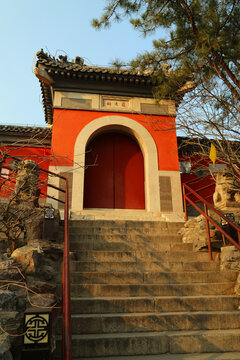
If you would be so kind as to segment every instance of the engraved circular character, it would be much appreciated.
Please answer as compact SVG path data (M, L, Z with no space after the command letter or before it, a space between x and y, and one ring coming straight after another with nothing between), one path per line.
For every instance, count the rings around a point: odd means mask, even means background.
M48 323L45 318L39 315L37 315L28 320L26 324L27 331L26 335L27 337L30 341L39 342L44 339L44 338L48 333Z

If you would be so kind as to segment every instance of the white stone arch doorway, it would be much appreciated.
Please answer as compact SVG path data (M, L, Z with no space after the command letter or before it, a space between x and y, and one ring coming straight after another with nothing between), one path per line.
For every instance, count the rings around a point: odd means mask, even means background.
M72 195L72 211L75 212L83 211L84 182L85 150L88 143L93 137L105 130L119 130L132 135L136 138L143 154L144 162L144 167L145 185L144 183L146 211L149 212L160 212L160 206L159 184L158 173L158 157L156 145L151 135L144 126L129 118L115 115L117 116L104 116L92 121L84 127L78 136L75 143L74 152L73 184ZM134 213L135 210L130 210Z

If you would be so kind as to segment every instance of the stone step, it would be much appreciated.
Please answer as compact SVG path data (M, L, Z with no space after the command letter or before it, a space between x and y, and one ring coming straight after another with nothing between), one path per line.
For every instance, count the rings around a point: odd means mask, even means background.
M115 229L113 228L128 229L130 228L135 229L150 229L148 228L157 229L174 229L174 231L180 229L184 226L184 222L178 222L156 221L147 221L143 220L143 221L139 220L133 221L135 220L96 220L70 220L69 225L70 229L75 228L110 228ZM63 224L63 221L60 222Z
M87 297L91 296L98 297L127 297L131 296L135 297L154 296L181 296L224 295L234 294L233 293L235 282L223 282L221 283L209 283L187 284L130 284L132 285L124 284L71 284L71 296L76 297Z
M170 353L171 354L190 353L233 352L240 352L240 330L236 329L232 330L208 330L186 331L181 331L154 333L127 333L86 335L73 335L73 358L84 357L105 357L114 356L153 355ZM61 338L57 338L57 347L58 351L55 356L60 356L61 342Z
M113 235L132 236L136 235L140 236L169 235L177 235L179 229L174 227L173 228L169 227L159 227L155 228L151 227L141 227L137 228L131 227L127 227L123 228L119 227L98 227L94 226L96 227L70 227L69 230L70 235L81 235L79 234L88 235ZM61 228L59 230L59 234L63 234L64 230L65 229Z
M226 353L209 353L197 354L199 353L192 354L194 353L188 354L171 354L149 355L129 356L128 355L127 360L239 360L240 358L240 352L230 352ZM112 357L108 357L108 360L126 360L126 356L110 356ZM90 359L93 360L106 360L106 357L91 357ZM90 358L82 357L73 358L76 360L90 360L88 359Z
M180 312L189 311L190 313L194 311L223 311L238 310L240 306L240 300L239 296L223 296L202 296L166 297L132 297L114 298L110 297L100 298L82 298L72 297L71 302L71 306L72 314L91 314L98 313L102 314L111 313L118 313L161 312Z
M94 234L88 233L70 233L70 242L88 241L101 242L117 242L130 243L134 242L139 243L165 242L174 243L182 243L181 237L175 233L173 234L157 234L159 233L151 234L136 233L132 234L119 234L107 233L103 234L99 233ZM60 233L61 237L63 238L63 233Z
M115 241L108 241L100 240L96 241L91 239L87 241L70 241L70 251L92 250L115 251L134 251L137 249L141 251L192 251L194 246L190 243L177 243L175 242L171 243L170 241L166 242L166 241L162 242L158 241L141 241L131 242L127 240Z
M157 313L119 314L76 314L72 316L72 330L73 334L101 334L150 332L175 331L184 330L212 330L235 329L239 329L240 325L240 311L223 311L219 312L215 311L207 312L190 312ZM57 327L58 334L61 334L62 327L61 324L61 320L60 318Z
M143 284L177 284L208 283L225 282L229 281L232 282L236 280L238 275L238 271L229 271L207 272L200 272L197 271L193 272L180 272L182 273L174 272L169 273L163 272L130 272L126 273L120 272L116 272L112 273L108 272L71 272L71 283L74 284Z
M219 262L215 261L205 261L197 262L193 261L185 262L177 261L179 262L167 261L142 261L138 260L137 262L135 261L124 262L118 261L113 262L109 261L104 261L100 262L94 261L71 261L70 266L71 271L87 271L110 272L121 271L125 272L130 271L136 272L149 271L181 272L186 271L215 271L219 270Z
M178 259L178 261L209 261L209 256L208 252L198 252L194 253L187 251L146 251L142 250L124 251L116 251L86 250L74 252L75 256L75 260L86 261L105 261L103 262L111 261L109 262L116 261L126 262L133 261L141 261L145 260L152 261L173 261L173 259ZM215 255L213 252L213 256Z

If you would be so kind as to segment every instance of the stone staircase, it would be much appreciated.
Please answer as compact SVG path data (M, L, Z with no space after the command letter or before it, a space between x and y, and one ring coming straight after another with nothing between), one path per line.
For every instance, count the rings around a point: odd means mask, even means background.
M177 232L182 227L182 223L130 221L85 220L83 221L72 221L70 225L71 272L72 321L73 339L73 359L115 359L156 359L177 360L194 359L198 360L209 359L218 359L227 360L240 359L240 298L233 295L237 272L231 271L220 271L218 257L215 253L215 260L210 263L207 252L192 253L192 244L183 244ZM60 358L61 340L61 324L59 319L57 330L59 335L55 359Z

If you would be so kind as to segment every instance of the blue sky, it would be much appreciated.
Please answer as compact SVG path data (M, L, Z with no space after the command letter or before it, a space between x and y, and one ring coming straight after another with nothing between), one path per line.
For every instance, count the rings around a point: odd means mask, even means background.
M77 55L83 57L88 65L108 66L116 57L126 61L145 50L150 50L152 46L152 37L144 39L132 27L126 20L121 23L113 24L110 29L98 31L91 27L92 18L99 17L106 2L105 0L43 0L39 2L35 2L28 0L14 0L8 1L0 0L0 24L1 56L0 77L1 81L0 92L1 115L0 124L11 124L45 126L44 115L42 108L40 87L38 80L33 73L36 52L42 48L53 56L67 54L69 59L74 59Z

